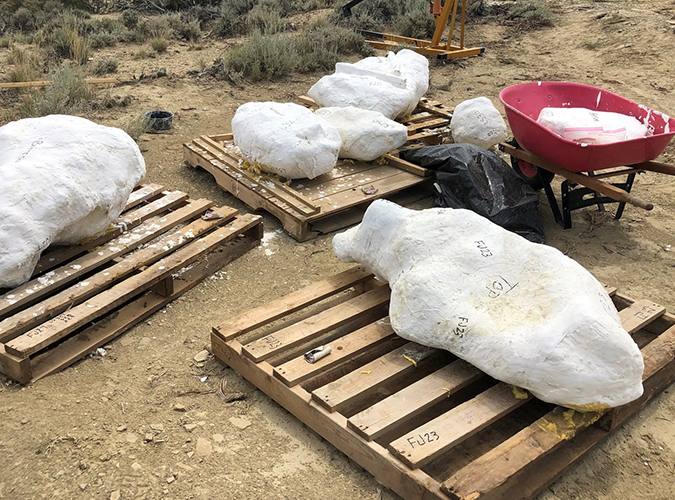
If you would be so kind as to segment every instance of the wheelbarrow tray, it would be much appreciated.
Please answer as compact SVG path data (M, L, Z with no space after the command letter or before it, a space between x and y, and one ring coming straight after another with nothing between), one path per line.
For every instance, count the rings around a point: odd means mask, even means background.
M507 118L515 139L522 148L566 169L575 172L589 172L613 167L634 165L655 159L663 152L675 133L675 119L611 92L588 85L565 82L530 82L507 87L500 92L499 98L505 108ZM632 116L647 125L652 134L648 137L600 145L585 145L565 139L536 121L541 110L546 107L579 107L600 111L614 112Z

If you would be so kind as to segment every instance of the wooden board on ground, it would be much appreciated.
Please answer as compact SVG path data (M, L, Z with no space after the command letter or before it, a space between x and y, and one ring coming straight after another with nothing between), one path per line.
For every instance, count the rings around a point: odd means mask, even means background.
M180 191L167 191L158 185L152 184L139 187L133 192L121 217L101 236L74 246L49 248L43 253L32 280L11 290L0 290L0 372L22 383L29 383L68 366L155 312L223 266L259 244L263 233L261 216L240 214L232 207L214 207L211 201L203 199L193 200Z
M372 474L380 482L408 500L429 499L510 499L533 498L570 466L675 379L675 317L649 300L632 300L608 286L624 327L639 345L645 361L644 394L638 401L609 411L583 413L542 402L525 391L497 381L446 352L404 341L392 333L386 313L388 288L358 267L303 289L212 329L212 350L215 356L238 372ZM310 365L302 354L322 345L331 347L331 353Z
M391 155L385 155L383 162L355 162L341 159L331 172L311 180L307 179L294 180L288 186L268 176L259 177L242 166L243 159L233 141L232 134L214 136L202 136L184 145L184 159L190 166L203 168L213 175L218 185L254 209L264 209L279 219L287 231L299 242L358 223L369 204L376 199L385 198L401 204L411 204L428 196L432 172Z
M409 117L397 120L408 128L408 144L420 141L428 145L433 145L440 144L443 138L450 135L450 123L452 116L452 109L447 107L438 101L423 97ZM299 103L311 109L316 109L319 107L312 98L302 95L297 98Z

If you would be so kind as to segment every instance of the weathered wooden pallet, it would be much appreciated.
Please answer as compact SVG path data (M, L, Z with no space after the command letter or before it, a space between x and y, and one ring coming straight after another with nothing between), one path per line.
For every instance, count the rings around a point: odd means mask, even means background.
M279 219L287 231L299 242L358 223L369 204L376 199L386 198L401 204L409 204L430 195L424 186L429 186L432 172L391 155L385 155L386 164L345 161L341 160L333 170L312 180L304 179L292 181L289 186L273 180L261 181L247 170L240 168L240 164L243 160L233 142L232 133L214 136L202 136L184 144L184 159L190 166L203 168L213 175L219 186L229 192L255 210L262 208ZM371 187L377 192L369 194L363 190Z
M387 319L390 289L373 278L365 269L358 267L264 305L212 330L213 354L257 386L294 415L405 499L508 499L533 498L572 464L675 379L675 317L651 301L631 299L606 286L619 312L623 325L640 347L645 361L644 381L645 393L638 401L606 412L582 413L545 403L518 389L495 380L447 352L421 346L396 336ZM321 345L331 346L333 352L313 364L306 362L302 354Z
M413 142L420 141L428 145L433 145L440 144L443 138L450 135L450 122L452 118L452 109L447 107L438 101L422 97L416 108L406 120L397 120L408 128L408 144ZM311 109L316 109L319 107L312 98L302 95L297 98L299 103Z
M167 191L156 183L140 187L132 193L124 212L103 236L76 246L51 247L44 252L31 281L10 290L0 290L0 371L9 377L22 383L29 383L68 366L155 312L197 284L206 277L259 244L262 234L262 218L255 215L240 215L231 207L214 207L211 201L203 199L193 200L181 191Z

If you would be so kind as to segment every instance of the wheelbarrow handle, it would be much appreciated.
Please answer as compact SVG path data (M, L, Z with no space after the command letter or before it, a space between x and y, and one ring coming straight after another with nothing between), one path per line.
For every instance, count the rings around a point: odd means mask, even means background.
M566 178L573 182L587 187L595 191L620 202L625 202L642 209L648 210L652 210L654 205L620 188L613 185L583 174L572 172L522 149L513 147L512 145L502 143L499 148L507 154L515 157Z
M650 161L634 165L633 167L648 171L670 175L675 175L675 165L660 162Z

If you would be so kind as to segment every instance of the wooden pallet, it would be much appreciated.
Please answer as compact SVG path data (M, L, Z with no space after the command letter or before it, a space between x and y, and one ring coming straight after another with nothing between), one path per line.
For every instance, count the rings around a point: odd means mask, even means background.
M385 155L386 163L340 161L333 170L312 180L304 179L292 181L290 186L271 180L261 181L254 175L240 167L241 157L234 143L232 133L215 136L202 136L184 145L184 159L190 166L203 168L212 174L219 186L229 192L255 210L262 208L279 219L287 231L299 242L358 223L369 204L376 199L386 198L401 204L410 204L430 195L424 186L429 186L432 172L391 155ZM374 194L365 194L361 188L371 186L378 191Z
M240 214L231 207L214 208L211 201L203 199L193 200L181 191L167 191L156 183L140 187L133 192L123 213L103 236L77 246L51 247L44 252L30 281L11 290L0 290L0 372L21 383L29 383L68 366L144 319L193 287L206 277L259 244L263 232L261 216ZM210 209L217 217L205 220L200 217Z
M294 415L405 499L514 499L534 497L568 467L675 379L675 317L651 301L631 299L607 287L624 325L641 348L645 362L643 398L605 413L581 413L539 401L524 391L499 382L447 352L424 347L396 336L387 320L389 290L359 266L253 310L212 331L212 348L215 356L257 386ZM306 363L302 354L320 345L331 345L332 353L313 364Z
M421 141L428 145L433 145L440 144L443 138L450 136L450 123L452 116L452 109L447 107L440 102L423 97L409 118L405 120L397 120L408 128L408 144L418 141ZM299 103L311 109L318 109L319 107L312 98L302 95L297 98Z

